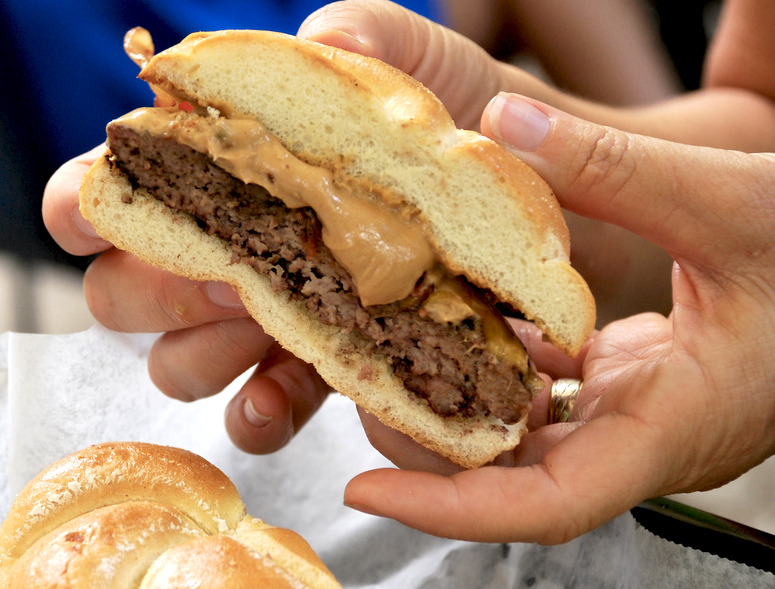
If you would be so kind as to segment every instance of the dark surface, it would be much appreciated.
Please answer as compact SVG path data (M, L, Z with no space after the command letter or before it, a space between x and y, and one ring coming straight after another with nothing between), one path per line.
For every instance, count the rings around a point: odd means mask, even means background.
M660 498L645 502L631 511L636 520L647 529L658 536L676 543L766 571L775 573L775 536L721 517L682 504L668 499Z

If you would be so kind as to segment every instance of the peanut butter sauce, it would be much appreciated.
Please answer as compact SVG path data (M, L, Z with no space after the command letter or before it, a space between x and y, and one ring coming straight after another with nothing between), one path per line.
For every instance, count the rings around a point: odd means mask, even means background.
M155 46L152 37L148 31L141 27L134 27L125 34L123 41L123 47L126 54L132 61L142 69L143 69L155 54ZM153 85L149 85L155 96L154 105L160 107L170 107L175 106L179 103L172 95Z
M123 43L124 51L135 64L142 68L146 65L154 55L155 51L155 47L150 33L145 29L141 27L134 27L125 34Z
M435 263L435 253L418 221L380 202L363 187L343 185L335 182L332 171L307 164L294 156L255 119L246 117L223 118L210 108L210 116L194 115L174 109L158 108L145 108L136 110L121 118L119 122L156 135L168 137L199 152L209 154L215 163L244 182L260 185L290 208L312 207L321 222L323 242L353 278L363 305L387 304L408 297L417 282Z

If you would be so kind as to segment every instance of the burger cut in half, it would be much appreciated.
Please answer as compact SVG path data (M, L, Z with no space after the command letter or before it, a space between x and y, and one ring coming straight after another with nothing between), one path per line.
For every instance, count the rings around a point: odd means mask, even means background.
M530 168L488 138L457 128L440 101L416 80L379 61L287 35L258 31L196 33L148 60L139 75L161 95L174 97L178 106L140 108L108 124L108 152L90 170L80 191L81 211L102 237L153 265L196 280L220 280L235 286L250 313L284 348L313 365L329 385L384 422L465 468L478 467L519 443L533 398L544 386L524 348L499 309L516 310L540 327L547 339L572 356L578 352L594 326L594 302L586 284L569 264L569 235L559 205L547 184Z

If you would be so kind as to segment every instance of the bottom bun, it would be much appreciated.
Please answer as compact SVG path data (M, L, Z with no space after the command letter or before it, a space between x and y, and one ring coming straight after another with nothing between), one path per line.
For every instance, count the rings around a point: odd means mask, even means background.
M178 587L238 588L242 587L337 588L341 586L304 539L291 530L276 527L248 515L236 488L226 475L204 459L185 450L151 444L130 442L98 444L66 457L41 472L18 495L0 529L0 589L48 587L168 589Z
M215 280L227 282L237 290L248 311L264 329L291 353L314 366L322 378L334 389L352 399L355 403L387 425L412 437L415 441L466 468L474 468L490 462L501 453L515 447L526 430L525 420L507 425L494 417L444 417L432 411L427 402L405 388L388 363L378 356L369 356L359 351L360 345L356 338L334 326L326 326L311 316L303 305L273 291L268 279L246 264L232 263L232 253L227 243L202 231L192 218L169 208L140 189L133 190L127 178L104 158L100 158L87 174L81 189L81 212L93 225L101 236L121 249L129 251L147 263L195 280Z

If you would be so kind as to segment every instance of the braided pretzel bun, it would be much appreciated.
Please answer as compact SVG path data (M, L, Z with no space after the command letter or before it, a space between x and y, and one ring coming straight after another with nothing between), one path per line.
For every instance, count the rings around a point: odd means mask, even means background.
M60 460L41 472L20 492L0 530L0 589L48 587L87 588L192 588L293 587L332 588L341 586L306 542L294 531L275 527L247 514L246 508L230 478L198 455L181 449L144 443L108 443L92 446Z

